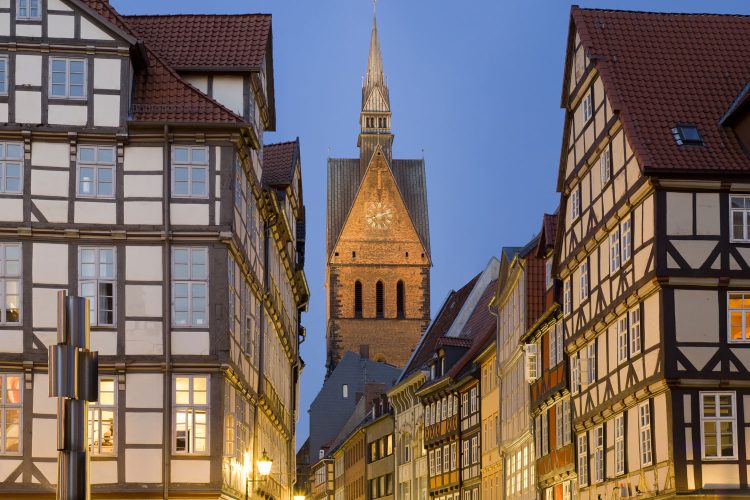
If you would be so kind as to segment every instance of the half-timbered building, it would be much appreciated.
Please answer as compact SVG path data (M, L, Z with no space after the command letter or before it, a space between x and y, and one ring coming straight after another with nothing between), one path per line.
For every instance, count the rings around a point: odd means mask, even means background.
M166 498L233 498L244 495L246 476L255 474L253 464L265 448L274 463L270 480L255 484L266 497L289 498L294 477L294 445L299 357L299 315L309 295L303 272L304 215L298 142L263 148L263 132L276 128L270 15L214 16L120 16L106 0L7 0L0 3L0 331L0 421L0 491L14 498L52 498L56 481L55 401L48 397L47 348L56 338L55 294L60 290L90 299L91 345L100 355L100 400L89 408L88 433L94 494L113 497Z

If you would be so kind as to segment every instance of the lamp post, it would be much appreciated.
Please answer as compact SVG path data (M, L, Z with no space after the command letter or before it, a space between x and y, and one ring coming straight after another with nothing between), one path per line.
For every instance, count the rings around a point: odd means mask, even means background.
M258 472L260 475L260 479L252 479L250 476L250 463L248 455L247 453L245 457L245 475L246 481L245 496L245 500L249 500L249 487L250 483L254 483L264 481L270 474L273 463L272 459L267 454L266 450L264 449L263 453L259 460L256 463Z

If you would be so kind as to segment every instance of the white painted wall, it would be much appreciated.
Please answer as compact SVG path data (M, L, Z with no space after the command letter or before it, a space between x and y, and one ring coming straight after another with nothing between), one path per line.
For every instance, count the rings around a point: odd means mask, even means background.
M159 171L163 170L163 147L151 147L129 146L125 148L124 161L124 171Z
M125 289L126 311L126 316L133 317L162 317L162 285L126 285Z
M176 355L208 355L210 347L209 340L209 333L197 331L173 331L171 334L171 343L172 353Z
M48 0L47 7L49 11L67 11L69 12L73 10L66 4L61 0ZM5 0L8 1L10 0Z
M163 352L162 322L128 321L125 326L125 349L126 355L161 355Z
M163 277L162 260L162 246L126 246L126 280L131 281L161 281Z
M121 78L121 59L96 58L94 61L94 88L97 89L120 90Z
M114 202L110 203L84 202L76 201L74 207L74 222L79 223L106 224L116 224L116 205Z
M66 143L55 143L35 141L32 144L32 155L31 160L33 166L37 166L56 167L68 169L70 166L70 146Z
M124 176L124 193L125 197L148 197L161 198L163 194L163 179L161 175L138 175L128 174Z
M134 202L126 202L124 204L124 224L162 225L163 221L162 212L162 202L144 202L140 201Z
M68 187L69 175L67 171L32 170L31 175L31 196L39 195L46 196L57 196L68 197Z
M37 207L48 221L52 223L66 223L68 220L68 201L42 200L37 199L33 201Z
M163 433L163 412L126 412L125 424L128 431L126 435L126 444L155 445L161 445Z
M100 28L88 19L82 16L81 20L81 24L80 33L81 39L90 40L115 40L113 38Z
M109 127L116 127L120 126L120 95L94 95L94 126Z
M75 37L75 32L74 25L75 17L70 15L48 15L48 27L47 29L49 38L65 38L67 39Z
M41 24L32 24L28 25L24 24L16 24L16 36L23 37L41 37L42 33Z
M171 482L176 483L201 483L205 484L210 482L210 460L171 460Z
M18 54L16 57L16 84L21 85L42 86L42 65L43 61L42 56L36 55Z
M182 78L205 94L208 94L208 76L206 75L182 74Z
M187 204L171 203L171 223L177 225L209 225L209 211L208 204Z
M32 277L33 282L39 284L68 284L68 244L33 243Z
M23 221L23 201L20 199L0 199L0 213L2 213L3 219L7 221L19 222Z
M16 107L15 111L16 115L16 122L23 123L37 124L41 123L41 93L36 91L16 91Z
M239 76L214 76L213 81L213 98L228 108L241 116L243 115L244 92L243 77Z
M150 483L159 483L162 479L162 454L160 449L125 449L125 482Z
M84 126L87 124L88 118L88 106L84 105L68 105L50 104L48 107L48 122L53 125L61 125Z
M126 373L126 407L143 409L146 408L157 408L161 409L163 406L163 375L159 373Z
M33 326L36 328L57 328L57 322L56 312L57 306L57 289L38 288L34 288L32 292L32 297L34 306L33 317Z

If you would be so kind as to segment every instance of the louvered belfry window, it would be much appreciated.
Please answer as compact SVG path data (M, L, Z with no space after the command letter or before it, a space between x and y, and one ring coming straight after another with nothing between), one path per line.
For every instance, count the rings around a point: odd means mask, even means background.
M378 281L376 285L376 318L384 318L384 286L382 281Z

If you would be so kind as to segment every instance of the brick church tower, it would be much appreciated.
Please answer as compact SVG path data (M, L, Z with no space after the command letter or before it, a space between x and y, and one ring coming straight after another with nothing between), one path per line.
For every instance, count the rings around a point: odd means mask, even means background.
M366 77L363 84L359 139L360 159L330 158L328 162L327 265L327 365L329 375L346 351L367 352L370 358L400 367L404 366L430 319L430 242L424 160L393 160L392 150L391 111L388 86L384 74L376 21L374 17Z

